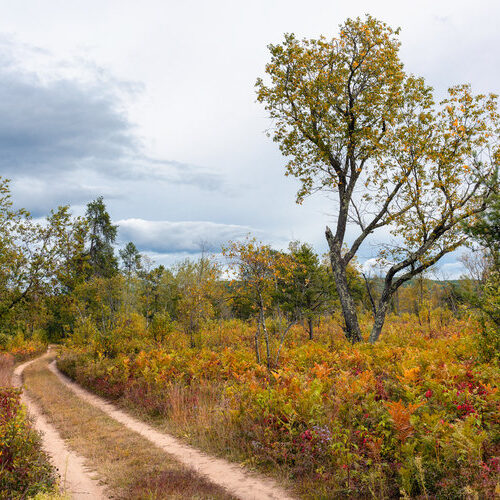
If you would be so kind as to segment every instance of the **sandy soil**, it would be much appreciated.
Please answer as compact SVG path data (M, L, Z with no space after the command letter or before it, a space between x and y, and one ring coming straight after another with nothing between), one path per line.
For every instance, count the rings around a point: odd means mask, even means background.
M290 495L271 480L244 470L240 467L225 460L209 456L185 444L168 434L160 432L120 410L103 399L85 390L58 371L54 361L49 366L50 370L57 375L62 382L86 402L98 408L111 417L142 436L184 464L214 483L226 488L229 492L242 500L293 500Z
M50 425L34 403L23 391L22 400L33 420L35 428L42 433L43 447L50 456L61 477L60 485L62 490L74 500L104 500L108 499L104 489L92 476L84 464L84 459L68 449L64 442L54 427ZM25 368L36 360L32 360L18 366L14 371L13 382L15 386L22 386L22 374Z

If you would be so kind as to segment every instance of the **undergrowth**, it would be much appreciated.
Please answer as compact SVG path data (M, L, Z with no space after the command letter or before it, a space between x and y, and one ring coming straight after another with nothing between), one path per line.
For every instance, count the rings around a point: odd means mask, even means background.
M56 474L41 446L41 440L39 435L32 427L27 417L25 409L21 402L21 390L9 386L13 363L13 357L6 354L0 355L0 498L9 500L30 498L39 494L54 494L56 489Z
M153 341L137 317L127 317L104 339L88 334L88 324L73 340L59 361L59 367L78 382L102 395L133 408L202 448L286 478L304 498L493 498L498 492L499 453L498 400L498 365L481 357L477 347L476 322L450 319L446 324L419 324L416 317L407 316L390 318L382 339L376 344L349 344L343 337L340 327L332 320L321 323L316 341L305 341L301 327L293 329L282 352L279 365L270 371L256 362L252 347L253 331L250 325L235 321L214 323L202 333L202 347L190 348L184 335L173 329L161 344Z

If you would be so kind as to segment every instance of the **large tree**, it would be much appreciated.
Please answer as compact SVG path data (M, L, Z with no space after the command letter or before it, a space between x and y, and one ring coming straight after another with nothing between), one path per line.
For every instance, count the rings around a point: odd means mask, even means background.
M299 40L289 33L283 43L269 46L272 61L265 67L269 78L257 80L258 101L264 102L274 124L273 137L284 155L290 158L285 174L297 177L301 183L296 202L317 191L326 191L336 199L336 227L326 229L330 260L344 316L348 338L354 342L362 339L354 302L347 286L346 268L366 240L380 229L393 234L392 242L380 246L379 258L384 259L387 271L381 296L377 303L370 341L375 342L380 335L391 296L404 283L434 264L443 256L459 247L464 242L463 221L485 210L491 190L481 181L490 176L499 160L497 103L494 95L474 95L467 84L451 88L446 99L435 104L432 90L422 79L404 72L399 56L398 31L367 15L365 19L348 19L340 28L340 35L334 39ZM358 233L346 248L346 231L349 224L357 225Z

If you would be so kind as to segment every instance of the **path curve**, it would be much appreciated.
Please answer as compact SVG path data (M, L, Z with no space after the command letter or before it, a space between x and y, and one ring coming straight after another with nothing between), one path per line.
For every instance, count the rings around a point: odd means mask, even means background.
M53 361L48 367L65 385L86 402L96 407L131 430L138 433L155 445L174 457L181 462L206 478L210 481L223 487L229 492L242 500L293 500L292 496L280 487L272 480L242 469L242 467L231 463L223 459L212 457L184 443L170 435L159 431L122 411L118 409L112 404L84 389L60 372Z
M60 488L74 500L107 500L108 498L103 487L91 475L84 463L84 459L69 449L55 428L50 424L34 402L27 395L25 390L20 397L33 419L34 427L42 433L42 444L45 451L50 455L52 463L58 470L61 477ZM22 387L22 375L25 368L34 362L49 356L50 351L44 355L17 366L13 375L13 384L18 387Z

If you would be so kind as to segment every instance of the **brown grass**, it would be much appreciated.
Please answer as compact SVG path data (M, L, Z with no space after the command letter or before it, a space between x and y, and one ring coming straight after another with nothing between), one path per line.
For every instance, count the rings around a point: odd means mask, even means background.
M165 388L158 405L159 413L149 411L144 402L144 393L139 391L135 393L130 389L126 396L112 402L162 432L169 433L206 452L251 467L253 466L251 445L242 441L231 425L229 413L225 411L227 404L223 395L223 388L216 384L212 386L207 383L188 387L175 384ZM276 479L287 487L291 486L284 474L280 474L278 470L265 469L267 473L272 472ZM236 445L235 439L239 440Z
M151 445L136 433L132 432L97 409L85 403L67 388L48 370L47 365L51 358L46 358L33 364L25 370L25 385L30 395L37 401L44 412L72 449L87 459L89 465L109 487L113 498L136 499L233 499L226 491L197 475L174 460L167 454Z

